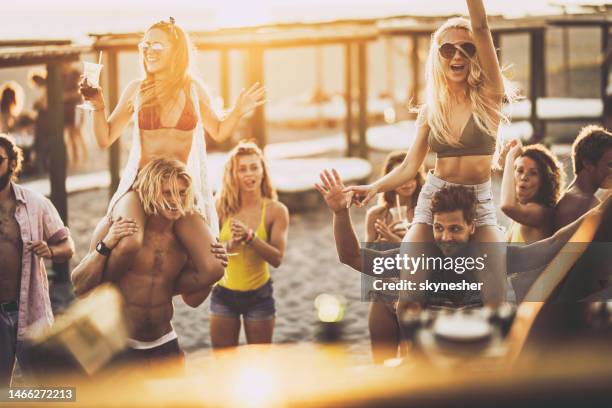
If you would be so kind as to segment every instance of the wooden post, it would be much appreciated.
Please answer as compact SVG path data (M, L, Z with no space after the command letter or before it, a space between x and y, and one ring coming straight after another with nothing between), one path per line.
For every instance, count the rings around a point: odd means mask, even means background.
M535 29L530 31L530 88L531 110L530 120L534 129L534 134L533 138L535 142L541 141L545 135L545 122L538 117L537 112L537 99L546 95L546 82L545 49L545 33L544 29Z
M247 77L249 80L246 85L247 89L256 82L258 82L263 85L264 83L264 50L260 47L252 47L248 49L248 59L247 64L248 72ZM264 105L260 105L254 112L250 123L252 136L254 137L258 146L263 149L267 143Z
M220 52L220 88L221 96L223 100L223 107L222 107L224 111L230 107L231 100L230 89L230 70L229 51L226 49L222 49ZM216 142L212 143L215 146L224 151L227 151L231 149L233 143L231 137L225 141L221 143Z
M230 84L229 80L230 74L229 53L227 49L220 50L220 86L221 96L223 100L223 108L225 109L229 107L230 101Z
M366 137L368 116L367 107L368 90L367 89L367 42L361 40L358 44L358 84L359 88L358 103L359 108L358 129L359 142L358 149L359 158L367 158L368 154L368 150Z
M419 45L419 39L418 34L414 34L411 36L412 40L412 48L410 54L410 62L412 73L411 90L410 88L409 99L410 97L409 104L412 106L417 106L419 98L419 80L420 70L419 72L420 64L418 51Z
M64 92L62 63L56 61L47 63L48 120L47 129L49 133L50 151L50 182L51 200L58 212L65 225L68 225L68 215L66 181L67 172L66 169L67 161L66 150L64 140ZM68 271L68 263L54 264L53 268L56 273L55 282L62 283L68 282L69 278Z
M345 103L346 107L345 130L347 146L346 156L350 157L354 155L354 150L352 140L353 117L352 94L352 46L353 46L352 42L347 42L345 45Z
M107 113L110 114L116 106L119 100L118 55L116 50L111 49L106 52L106 62L105 66L108 82L108 97L109 109ZM109 169L111 176L111 181L109 195L110 199L118 188L120 177L121 145L121 138L118 138L111 146L109 152Z
M610 62L612 58L612 51L610 48L610 26L608 23L604 23L601 28L602 29L601 44L602 54L601 79L601 97L604 105L603 114L603 125L609 129L612 125L612 95L608 95L607 91L609 84L609 74Z

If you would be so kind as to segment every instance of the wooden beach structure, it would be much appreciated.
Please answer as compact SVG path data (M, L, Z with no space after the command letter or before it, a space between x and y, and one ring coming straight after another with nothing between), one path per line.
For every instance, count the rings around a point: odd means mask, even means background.
M611 105L606 99L611 58L605 58L610 51L610 24L612 17L608 14L596 13L598 14L573 14L553 16L543 16L506 19L499 16L489 16L489 22L495 44L501 59L501 42L503 37L515 35L527 35L529 39L529 47L526 51L529 56L529 85L527 99L518 103L513 119L528 120L533 130L532 142L539 142L544 138L547 122L592 120L602 122L611 115ZM596 27L600 29L601 43L601 71L600 98L592 100L580 100L573 98L547 98L546 75L546 34L549 27ZM418 103L418 92L420 88L420 67L423 63L418 56L419 43L427 40L441 23L451 16L415 17L393 18L382 20L378 24L380 36L407 37L411 40L411 57L412 73L410 94L412 99Z
M303 24L280 24L247 28L189 33L197 51L215 52L219 55L221 95L226 105L230 98L230 52L239 51L245 54L243 70L246 83L265 82L265 57L268 50L339 45L344 48L344 98L346 113L344 121L344 134L329 138L281 143L268 146L265 106L259 107L248 123L248 132L266 151L270 158L283 159L322 156L331 151L343 152L349 157L367 159L369 150L387 151L410 146L412 121L405 121L387 125L375 125L368 129L368 45L380 39L409 38L411 43L409 61L411 72L409 98L418 104L418 92L421 87L421 67L424 62L419 54L419 44L423 44L443 20L451 16L402 16L379 19L337 21ZM493 16L489 19L495 42L499 48L504 37L516 35L527 35L529 39L529 82L527 96L528 100L519 102L513 114L514 124L506 131L512 136L535 142L543 139L547 123L584 120L604 122L612 117L609 76L611 57L610 25L611 15L607 12L588 14L574 14L506 19L500 16ZM51 156L52 163L50 196L63 218L67 220L65 152L61 130L63 126L61 103L61 64L79 60L81 54L102 51L104 55L103 83L109 109L115 108L119 98L119 58L122 52L135 52L142 33L91 34L93 42L91 46L76 46L67 41L20 41L0 42L0 68L43 64L47 66L49 74L49 99L52 121L49 125L52 149ZM546 32L551 27L595 27L600 30L601 54L598 59L601 75L600 98L585 100L562 98L547 98L546 73ZM110 189L115 190L120 177L120 138L111 148L109 157Z

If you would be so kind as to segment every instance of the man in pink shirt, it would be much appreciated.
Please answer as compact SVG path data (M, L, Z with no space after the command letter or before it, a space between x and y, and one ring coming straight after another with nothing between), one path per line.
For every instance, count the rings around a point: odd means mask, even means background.
M43 260L47 259L56 262L67 262L74 254L74 244L66 228L52 203L43 196L15 183L16 177L20 170L23 157L21 151L8 136L0 134L0 388L9 386L16 356L21 366L27 369L28 361L26 346L27 331L33 324L49 326L53 323L53 317L50 303L47 277Z

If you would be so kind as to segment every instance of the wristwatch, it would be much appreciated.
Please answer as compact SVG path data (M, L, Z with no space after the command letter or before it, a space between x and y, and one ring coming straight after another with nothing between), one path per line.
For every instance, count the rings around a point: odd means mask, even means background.
M106 246L102 240L100 240L97 244L95 249L96 249L97 252L104 256L109 256L111 253L111 249Z

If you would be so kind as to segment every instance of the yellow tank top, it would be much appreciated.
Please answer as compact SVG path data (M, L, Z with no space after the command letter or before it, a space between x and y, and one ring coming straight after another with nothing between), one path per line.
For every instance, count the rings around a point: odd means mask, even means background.
M243 291L247 291L254 290L262 286L270 279L269 266L267 262L250 246L246 245L241 245L231 251L238 254L230 257L224 276L218 284L230 290ZM256 231L257 238L262 240L267 241L267 232L265 226L265 217L267 201L265 198L262 204L261 219ZM221 229L219 238L221 242L227 242L232 238L231 227L232 217L228 217L223 224Z
M526 242L520 230L521 225L519 223L513 222L512 223L508 231L507 241L510 243L526 243Z

